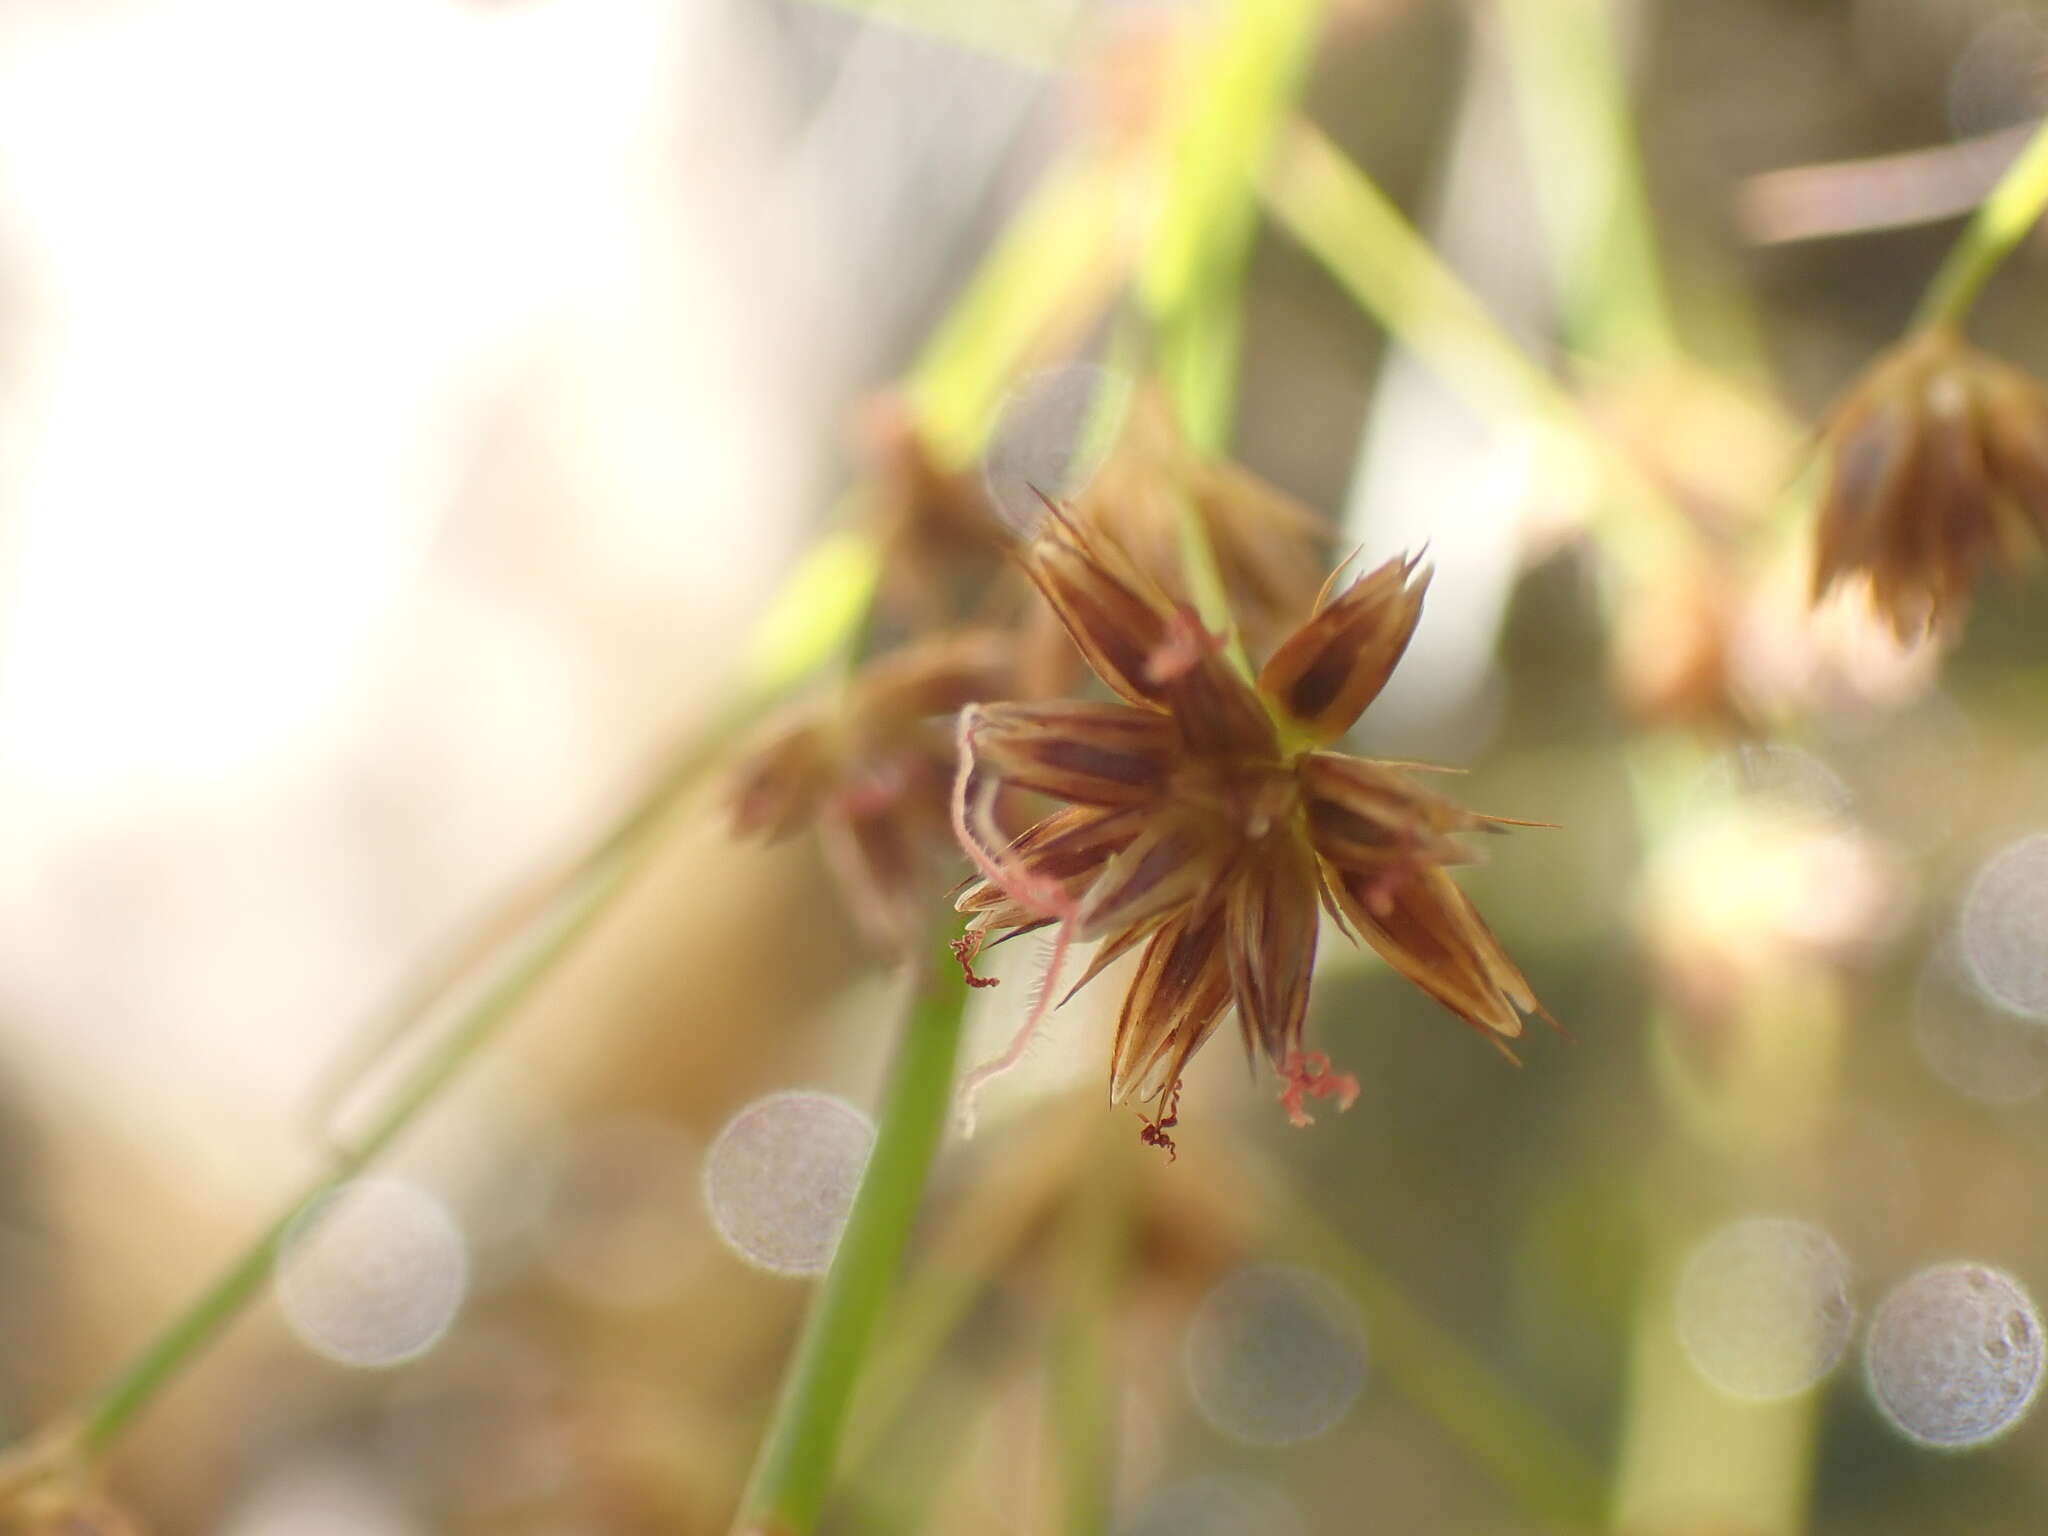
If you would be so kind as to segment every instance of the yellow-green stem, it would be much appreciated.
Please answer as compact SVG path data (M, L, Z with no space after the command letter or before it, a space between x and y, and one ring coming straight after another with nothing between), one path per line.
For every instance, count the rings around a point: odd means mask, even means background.
M1502 0L1499 7L1544 230L1568 336L1577 351L1601 358L1666 360L1676 356L1679 346L1657 254L1613 0Z
M1318 260L1363 309L1439 378L1505 431L1526 433L1539 428L1548 447L1569 451L1573 470L1599 474L1611 495L1594 499L1593 508L1608 550L1628 570L1650 567L1693 538L1688 522L1665 494L1595 426L1577 400L1523 352L1375 184L1314 127L1297 121L1283 136L1269 169L1264 193L1276 219Z
M1917 327L1940 325L1961 327L1990 276L2039 220L2048 203L2048 122L2043 123L1979 208L1931 281L1914 320Z
M741 1503L735 1530L749 1536L805 1536L814 1529L835 1472L846 1418L878 1316L895 1277L948 1111L967 987L941 946L926 944L919 953L938 957L913 966L905 1028L877 1122L876 1142L830 1268L819 1287Z
M1200 453L1222 451L1232 418L1239 351L1243 275L1255 226L1257 176L1279 125L1295 100L1321 15L1321 0L1229 0L1180 80L1163 146L1161 209L1135 276L1139 299L1151 324L1157 366L1183 436ZM1178 543L1188 584L1205 627L1222 637L1227 658L1248 679L1253 670L1235 626L1215 552L1196 506L1183 496L1177 520Z
M101 1452L156 1395L240 1313L269 1277L288 1233L329 1194L373 1163L484 1047L613 903L642 866L668 816L717 756L731 729L723 725L702 735L680 754L649 794L624 817L577 879L557 897L526 942L510 955L476 1001L458 1016L432 1051L396 1085L360 1136L333 1149L321 1172L289 1199L274 1219L228 1266L86 1405L79 1417L77 1445L87 1454Z
M1378 1368L1395 1389L1440 1426L1446 1435L1516 1498L1520 1508L1556 1531L1587 1531L1597 1526L1603 1498L1600 1477L1581 1450L1546 1416L1525 1402L1455 1335L1434 1320L1389 1277L1378 1270L1301 1197L1291 1180L1265 1168L1250 1169L1249 1192L1271 1216L1286 1245L1346 1290L1361 1308Z

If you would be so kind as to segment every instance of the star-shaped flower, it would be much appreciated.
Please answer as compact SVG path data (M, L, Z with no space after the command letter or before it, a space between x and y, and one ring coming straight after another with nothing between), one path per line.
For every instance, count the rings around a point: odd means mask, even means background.
M1520 1035L1523 1014L1542 1012L1528 984L1446 869L1472 858L1458 834L1506 824L1468 811L1411 780L1407 767L1328 751L1380 692L1411 639L1429 579L1413 559L1390 560L1327 601L1273 652L1253 683L1236 671L1190 609L1171 600L1104 535L1055 512L1017 557L1116 702L974 704L961 711L954 828L981 875L956 901L971 918L959 952L967 965L989 939L1054 926L1053 974L1073 942L1103 941L1078 987L1125 953L1143 949L1118 1024L1111 1069L1111 1100L1152 1105L1144 1139L1170 1147L1181 1080L1191 1058L1234 1005L1248 1052L1263 1055L1283 1081L1282 1101L1295 1124L1308 1124L1304 1100L1335 1096L1347 1108L1357 1085L1302 1042L1321 913L1495 1043ZM1006 787L1065 803L1014 839L1004 836L992 808ZM1007 1054L976 1072L968 1091L1016 1061L1046 1005L1042 999Z

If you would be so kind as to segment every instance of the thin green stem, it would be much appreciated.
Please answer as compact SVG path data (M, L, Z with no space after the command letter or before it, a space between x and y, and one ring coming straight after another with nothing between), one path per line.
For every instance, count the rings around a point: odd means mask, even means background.
M967 464L981 450L1002 388L1031 358L1052 355L1091 325L1108 305L1125 271L1116 236L1126 189L1111 167L1086 158L1069 158L1048 170L928 341L906 384L920 428L936 457L948 464Z
M817 1293L740 1507L736 1530L751 1536L805 1536L813 1530L837 1466L841 1435L876 1323L894 1279L941 1134L950 1100L967 987L950 964L936 963L913 972L906 1026L881 1109L875 1145L832 1264Z
M1926 291L1915 318L1916 329L1938 325L1960 327L1990 276L2039 220L2048 203L2048 122L2044 122L2001 178L1953 246Z
M1275 217L1329 272L1363 310L1476 407L1505 422L1575 417L1577 409L1565 391L1521 349L1428 245L1380 188L1314 127L1297 122L1284 137L1270 167L1264 191Z
M1137 291L1152 328L1157 365L1184 438L1200 453L1221 452L1229 435L1240 347L1243 276L1256 226L1258 173L1280 124L1296 99L1322 11L1321 0L1232 0L1178 86L1175 121L1165 139L1162 207L1136 274ZM1205 626L1223 637L1227 658L1248 679L1252 668L1233 621L1215 551L1195 506L1183 496L1177 520L1178 543L1189 587Z
M932 1365L960 1325L1006 1274L1025 1243L1049 1216L1081 1170L1083 1148L1094 1144L1093 1127L1082 1133L1076 1121L1026 1142L977 1188L975 1200L953 1204L896 1294L860 1393L844 1459L851 1468L867 1461L900 1420L930 1374ZM1101 1118L1091 1104L1090 1119Z
M1526 434L1537 428L1544 446L1569 453L1568 471L1600 475L1612 496L1595 503L1610 553L1630 570L1652 567L1693 536L1688 522L1667 496L1591 421L1577 399L1528 356L1429 246L1381 189L1316 129L1298 121L1283 136L1270 166L1264 192L1273 214L1372 318L1451 388L1505 431Z
M1251 680L1255 674L1232 612L1218 559L1208 531L1192 498L1183 494L1177 497L1175 535L1181 562L1202 623L1211 633L1222 637L1224 655L1242 677Z
M1583 1453L1544 1415L1522 1399L1452 1332L1438 1324L1303 1200L1290 1181L1264 1168L1251 1168L1253 1191L1295 1251L1349 1292L1364 1314L1378 1371L1533 1514L1558 1531L1586 1531L1597 1527L1603 1502L1602 1480Z
M77 1445L88 1454L103 1450L160 1391L235 1318L266 1282L289 1235L309 1217L316 1218L324 1199L379 1158L497 1034L607 910L642 866L669 814L717 756L732 731L724 724L696 738L673 762L650 793L622 819L578 878L555 899L523 945L509 955L478 997L452 1022L439 1042L400 1081L358 1137L337 1147L311 1182L291 1197L277 1217L87 1405L81 1416Z
M1536 193L1568 335L1577 350L1598 357L1672 359L1680 350L1659 261L1621 47L1611 0L1503 0L1499 7L1532 167Z
M1158 364L1186 436L1202 452L1220 451L1230 422L1237 356L1241 281L1256 222L1256 177L1278 127L1297 96L1322 10L1321 0L1230 0L1177 87L1173 119L1163 141L1162 207L1137 270L1137 293L1153 325Z

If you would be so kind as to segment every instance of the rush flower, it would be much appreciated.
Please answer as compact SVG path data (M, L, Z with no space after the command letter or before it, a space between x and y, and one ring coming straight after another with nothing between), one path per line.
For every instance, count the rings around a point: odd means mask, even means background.
M1866 578L1874 605L1902 641L1915 638L1962 609L1981 567L1992 562L2010 565L2036 550L2048 528L2048 392L2025 374L1969 346L1951 329L1922 330L1882 357L1836 410L1824 433L1829 478L1820 516L1814 573L1815 599L1852 576Z
M964 703L1011 693L1011 638L997 631L954 631L917 641L866 664L836 698L803 706L770 727L742 757L729 786L730 815L735 832L774 843L814 824L848 909L873 942L896 949L919 932L928 905L944 885L938 866L958 856L949 827L948 803L955 772L953 717Z
M989 940L1053 927L1048 987L1007 1053L971 1077L968 1092L1018 1060L1052 995L1050 983L1072 942L1102 941L1077 988L1124 954L1140 952L1116 1031L1110 1080L1111 1101L1150 1106L1144 1139L1170 1148L1182 1077L1192 1057L1234 1007L1247 1051L1271 1064L1290 1121L1309 1123L1305 1100L1333 1097L1347 1108L1358 1088L1302 1039L1322 913L1495 1044L1520 1035L1524 1013L1541 1012L1530 987L1446 869L1473 857L1458 835L1505 824L1468 811L1410 779L1407 765L1362 760L1329 750L1381 690L1413 635L1429 576L1411 559L1390 560L1325 602L1273 652L1254 684L1234 670L1192 610L1165 595L1103 534L1057 512L1017 557L1116 701L972 704L961 712L953 823L981 875L956 901L971 921L958 949L966 966ZM1027 790L1063 804L1012 839L992 812L1002 791Z

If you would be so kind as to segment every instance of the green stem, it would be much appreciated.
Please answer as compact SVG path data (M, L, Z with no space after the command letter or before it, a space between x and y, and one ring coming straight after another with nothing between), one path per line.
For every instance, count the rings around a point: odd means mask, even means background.
M1979 208L1929 285L1915 318L1915 327L1961 326L1991 274L2002 263L2048 208L2048 122L2043 123Z
M1493 418L1512 425L1528 418L1573 420L1578 410L1563 389L1520 348L1422 238L1383 191L1317 129L1297 122L1283 139L1269 169L1264 191L1275 219L1319 261L1362 309L1459 393Z
M1230 0L1178 89L1174 120L1163 140L1162 207L1136 274L1137 292L1152 327L1157 366L1183 436L1199 453L1220 453L1228 437L1240 350L1243 277L1256 227L1258 173L1281 123L1297 96L1322 13L1321 0ZM1224 637L1226 657L1248 679L1253 671L1232 618L1214 548L1193 504L1183 496L1177 520L1178 543L1191 594L1205 626Z
M336 1148L319 1174L289 1200L272 1222L88 1404L81 1416L77 1444L86 1453L101 1452L158 1393L235 1318L269 1278L287 1236L329 1195L378 1159L513 1016L612 904L643 864L669 814L718 756L731 731L723 725L705 733L680 753L649 794L630 810L573 882L555 899L526 943L507 959L479 997L456 1018L438 1044L400 1081L359 1137Z
M1187 439L1201 452L1218 452L1228 431L1237 359L1241 281L1256 224L1256 176L1279 124L1298 94L1322 11L1322 0L1228 0L1175 93L1174 114L1162 140L1161 208L1136 274L1139 298L1153 323L1158 365Z
M832 1264L817 1293L740 1507L736 1530L751 1536L805 1536L813 1530L836 1468L841 1435L876 1322L897 1271L950 1102L967 986L948 962L912 976L916 990L880 1114L876 1142Z
M1288 1246L1351 1293L1364 1315L1376 1363L1393 1387L1437 1423L1447 1436L1516 1497L1521 1507L1558 1531L1588 1531L1598 1526L1603 1500L1601 1478L1575 1444L1545 1415L1526 1402L1454 1333L1438 1324L1304 1200L1289 1180L1267 1168L1252 1168L1252 1191L1271 1213Z
M1535 188L1568 334L1577 350L1602 358L1674 358L1680 349L1660 266L1621 48L1610 0L1503 0L1499 5L1531 166L1560 168L1559 174L1537 174Z
M1380 188L1314 127L1297 121L1282 138L1269 170L1264 192L1274 216L1389 335L1503 431L1525 433L1541 428L1545 445L1571 454L1570 471L1594 470L1612 494L1594 504L1609 551L1629 572L1652 568L1694 537L1683 513L1589 418L1577 399L1531 360L1417 232Z
M1069 1125L1027 1141L977 1188L974 1201L956 1203L897 1292L862 1387L844 1455L849 1467L866 1462L919 1394L943 1348L962 1323L1007 1273L1028 1239L1043 1226L1083 1168L1082 1152L1094 1145L1094 1136ZM1102 1118L1091 1104L1090 1118Z

